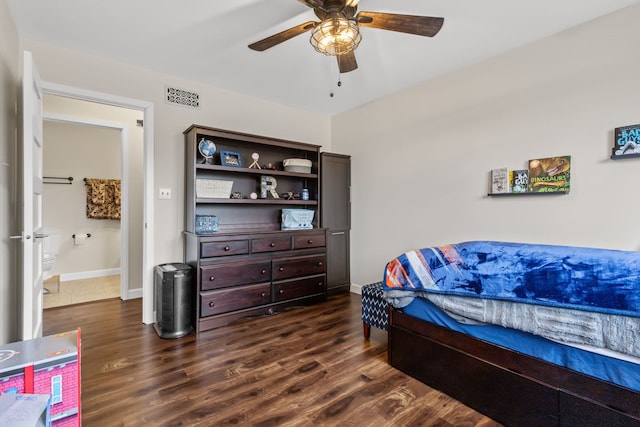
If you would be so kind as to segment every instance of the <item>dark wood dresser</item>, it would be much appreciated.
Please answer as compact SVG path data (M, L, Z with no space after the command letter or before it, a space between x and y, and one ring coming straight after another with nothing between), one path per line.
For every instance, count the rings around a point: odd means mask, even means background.
M273 314L286 308L325 301L327 294L327 271L326 228L320 228L320 175L319 146L308 144L193 125L185 131L186 152L185 175L185 262L193 267L195 328L196 332L212 329L244 317ZM291 209L314 214L312 228L282 230L281 219L283 209ZM231 190L237 197L198 194L198 184L231 184ZM311 165L309 170L284 170L283 161L287 159L303 159ZM202 219L216 218L216 231L198 229ZM217 150L213 158L204 156L201 148L203 139L207 146L215 145ZM277 186L276 198L272 191L262 192L265 179ZM258 155L257 165L271 164L272 169L249 167ZM233 163L223 162L222 155L232 155ZM251 198L250 193L256 193L257 197Z

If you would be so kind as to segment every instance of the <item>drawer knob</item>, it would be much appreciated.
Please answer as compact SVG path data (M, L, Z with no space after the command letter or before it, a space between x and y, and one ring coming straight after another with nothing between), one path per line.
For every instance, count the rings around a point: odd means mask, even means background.
M318 284L321 288L323 286L323 282L319 282Z
M309 244L313 244L313 240L309 239L307 243Z
M284 271L284 267L280 266L282 267L279 267L279 271L281 272Z
M266 292L262 292L261 295L262 298L265 298L266 296Z
M266 269L262 269L261 272L262 275L266 274L267 269L266 271Z
M224 251L229 251L230 249L230 247L229 246L225 246Z
M210 281L214 281L215 280L215 276L211 276L209 279Z
M272 248L276 246L276 244L272 242L270 245L271 248L272 246Z
M215 302L214 301L210 301L208 304L208 306L212 308L213 307L215 306Z
M319 266L323 266L323 262L318 262L317 266L318 265Z
M284 294L284 290L282 289L280 289L279 292L280 295Z

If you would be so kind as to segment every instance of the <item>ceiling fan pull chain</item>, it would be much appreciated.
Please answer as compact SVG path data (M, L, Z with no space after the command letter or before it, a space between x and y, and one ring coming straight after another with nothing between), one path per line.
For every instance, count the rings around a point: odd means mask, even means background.
M341 87L342 85L340 72L339 71L338 76L337 87ZM332 89L330 92L330 97L334 97L334 92Z

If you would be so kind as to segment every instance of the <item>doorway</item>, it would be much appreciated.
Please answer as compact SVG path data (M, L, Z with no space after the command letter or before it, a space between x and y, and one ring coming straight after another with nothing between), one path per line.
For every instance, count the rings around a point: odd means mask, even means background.
M128 270L126 281L127 286L121 286L121 299L142 298L143 323L154 323L153 304L153 248L152 244L153 192L153 104L147 102L65 86L43 81L43 91L46 98L61 100L66 103L84 102L81 120L97 126L119 129L122 134L128 132L121 124L104 119L89 118L85 113L88 107L92 110L101 110L107 108L114 108L124 110L133 110L142 116L141 122L147 125L141 128L142 140L138 156L132 156L129 149L122 157L123 179L128 176L129 184L122 186L122 197L130 200L129 192L133 181L132 175L137 174L136 178L139 185L139 192L135 195L139 203L136 213L129 208L129 219L121 222L121 232L123 237L128 236L128 256L121 256L121 271ZM60 121L77 121L79 117L71 117L50 111L45 101L44 112L49 119ZM138 257L131 263L131 256ZM127 126L130 132L132 126ZM133 250L134 244L138 248ZM84 185L83 181L77 184Z
M131 247L133 254L141 254L142 244L139 229L142 222L139 196L143 190L139 172L131 179L129 166L141 171L141 157L143 142L142 130L131 132L129 128L142 118L142 112L99 105L91 105L87 102L54 96L45 96L43 100L44 114L43 138L46 142L43 154L43 229L46 236L43 240L44 254L43 259L45 282L44 309L116 297L128 300L129 280L142 277L140 271L129 271ZM109 200L99 205L89 204L87 178L98 178L115 183L109 186ZM93 209L110 215L88 215ZM121 122L105 121L107 117Z

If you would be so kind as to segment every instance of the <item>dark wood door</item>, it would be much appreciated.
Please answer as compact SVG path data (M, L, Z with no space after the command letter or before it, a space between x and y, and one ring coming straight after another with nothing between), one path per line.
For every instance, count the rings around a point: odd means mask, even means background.
M344 291L348 291L350 286L350 282L349 233L349 229L345 230L328 230L326 239L327 261L327 280L328 292L333 293Z
M321 208L321 226L327 229L326 239L327 255L327 293L334 293L349 290L350 282L349 238L351 217L350 200L351 185L350 172L350 156L328 153L321 153L321 182L320 186L322 203Z
M321 212L322 227L330 229L350 229L350 189L351 185L350 174L350 156L340 155L328 153L321 153L321 199L322 201Z

